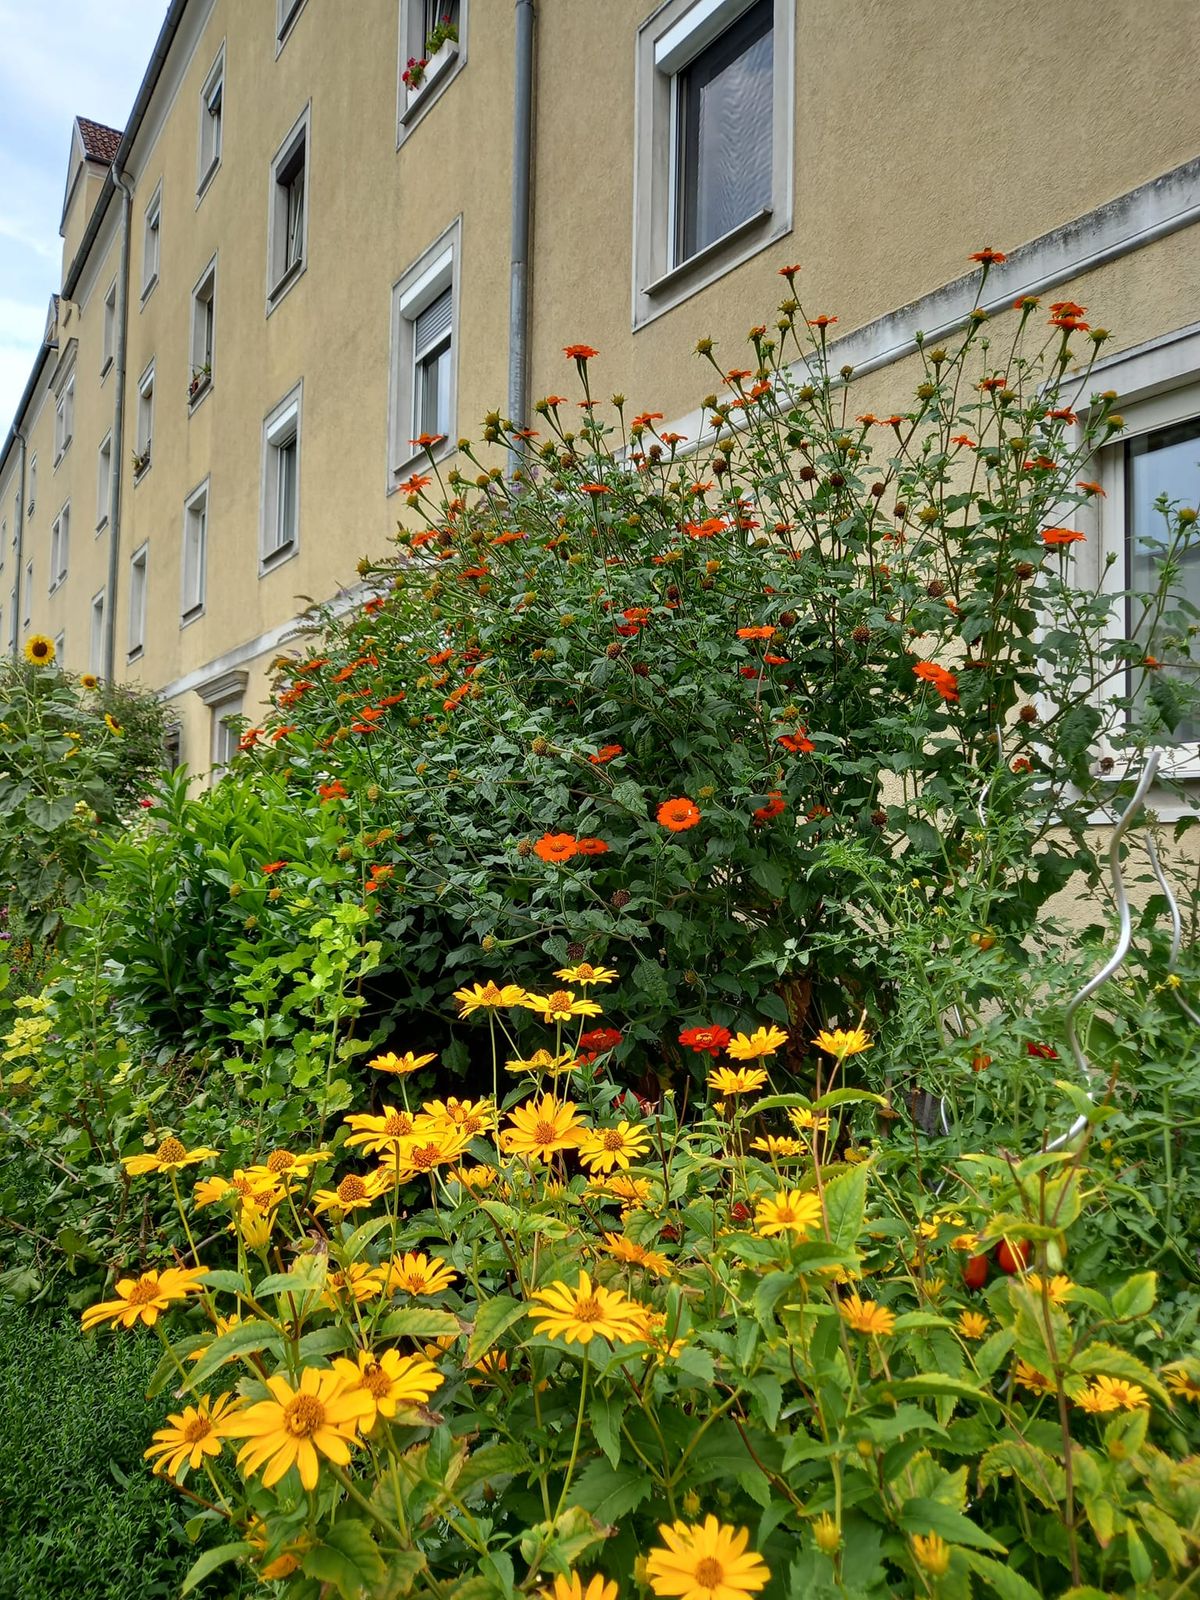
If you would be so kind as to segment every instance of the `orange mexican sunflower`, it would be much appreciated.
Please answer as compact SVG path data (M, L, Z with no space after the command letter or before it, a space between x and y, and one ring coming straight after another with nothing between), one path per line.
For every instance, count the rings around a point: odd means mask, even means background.
M271 876L286 868L290 864L286 859L272 862L263 865L261 869L262 874L266 876Z
M1088 494L1107 498L1105 489L1097 482L1089 480L1082 480L1076 483L1076 487Z
M794 734L781 734L776 737L776 741L791 753L810 753L816 749L812 741L807 738L803 731Z
M428 475L415 474L398 486L401 491L410 494L418 494L431 484L432 480Z
M662 801L657 809L656 818L660 824L673 832L685 831L695 826L701 819L701 811L688 797L678 797Z
M563 864L579 852L579 844L575 837L568 833L552 833L546 832L533 846L534 852L542 861L552 864Z
M348 797L347 789L339 779L327 784L321 784L318 788L319 799L323 803L337 799L344 799Z
M822 330L838 321L838 317L822 314L815 318L807 319L808 326Z
M764 823L783 813L786 809L786 803L780 790L770 790L768 794L767 803L753 811L753 820L757 823Z
M958 701L957 679L952 672L930 661L919 661L914 664L914 674L917 678L930 683L945 701Z
M595 496L607 494L611 492L608 486L602 484L589 482L580 485L580 489L583 493Z
M722 517L717 516L706 519L700 522L688 521L683 524L683 531L691 538L697 540L711 538L727 530L727 525Z
M730 1041L732 1036L729 1030L717 1024L704 1024L682 1030L678 1037L681 1044L699 1054L706 1053L714 1057L718 1055Z
M1085 541L1086 536L1081 532L1064 528L1046 528L1042 534L1042 540L1045 545L1054 547L1067 545L1072 543Z
M1002 264L1008 259L1005 254L990 247L986 247L969 255L969 259L983 265Z
M446 435L423 433L416 438L410 440L410 444L417 447L429 449L445 441Z
M777 631L774 626L766 625L759 626L745 626L737 629L737 637L748 640L771 639Z
M607 744L600 747L588 760L593 764L598 765L605 764L623 753L623 747L618 744Z
M800 264L788 264L777 269L778 275L783 276L790 281L801 269Z
M564 348L564 354L568 359L572 359L578 362L584 362L600 354L597 350L585 344L572 344Z
M596 856L609 852L609 846L603 839L588 836L577 840L576 844L578 853L587 856Z

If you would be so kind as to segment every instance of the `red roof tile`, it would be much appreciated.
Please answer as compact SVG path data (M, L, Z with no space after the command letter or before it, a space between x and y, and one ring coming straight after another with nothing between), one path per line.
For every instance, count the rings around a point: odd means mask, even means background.
M115 157L123 136L121 130L112 128L79 116L77 120L80 131L85 155L87 159L108 164L112 162Z

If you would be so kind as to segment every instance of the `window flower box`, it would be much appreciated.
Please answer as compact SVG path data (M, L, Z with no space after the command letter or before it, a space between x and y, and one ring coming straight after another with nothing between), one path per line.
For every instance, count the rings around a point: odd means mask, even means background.
M411 109L430 87L450 69L459 52L459 45L456 38L445 38L427 58L411 58L402 75L406 96L406 110Z

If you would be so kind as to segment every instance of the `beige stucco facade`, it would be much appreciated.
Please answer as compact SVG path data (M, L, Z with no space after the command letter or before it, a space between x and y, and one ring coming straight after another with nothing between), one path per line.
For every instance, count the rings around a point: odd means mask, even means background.
M422 25L420 0L327 0L175 0L115 161L90 160L75 131L64 216L62 297L0 464L0 642L19 649L31 631L60 636L69 670L96 670L98 603L113 629L112 672L162 691L180 718L182 759L204 771L212 758L214 716L255 711L290 622L306 604L352 588L359 556L384 551L404 506L396 487L411 469L411 336L424 282L453 285L451 439L471 433L509 394L513 101L519 8L506 0L458 0L459 38L413 97L399 76ZM1134 353L1146 394L1167 383L1200 416L1200 357L1190 339L1200 311L1200 105L1194 93L1197 46L1193 0L1066 0L983 6L964 0L769 1L776 52L768 131L774 186L769 211L703 258L659 274L653 240L672 135L665 86L692 30L708 41L750 9L743 0L536 0L527 395L574 391L565 343L595 345L595 392L619 391L694 435L710 380L692 352L700 334L736 353L751 323L770 320L781 291L778 266L799 261L805 310L838 315L842 355L863 373L862 409L892 410L912 391L911 331L952 325L971 305L966 253L988 243L1009 253L990 285L1000 307L1023 291L1081 300L1115 335L1113 351ZM271 551L273 420L283 415L294 432L299 485L292 539ZM294 261L281 274L280 230L293 239L280 181L302 145L305 209ZM197 374L194 293L212 271L212 372ZM200 601L184 565L190 505L203 511L206 552ZM66 575L52 587L53 523L70 506ZM130 626L131 560L144 557L145 627ZM107 436L121 441L107 513L99 454ZM56 439L57 401L74 380L71 440ZM219 162L211 161L213 87L219 87ZM132 470L145 425L151 459Z

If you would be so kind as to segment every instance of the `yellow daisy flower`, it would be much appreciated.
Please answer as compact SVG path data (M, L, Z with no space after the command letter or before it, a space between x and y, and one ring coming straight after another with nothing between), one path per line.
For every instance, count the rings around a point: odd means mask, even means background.
M1092 1386L1093 1392L1104 1395L1111 1400L1113 1409L1133 1410L1149 1405L1149 1398L1144 1389L1138 1385L1121 1378L1102 1376L1095 1378Z
M194 1187L194 1204L197 1209L201 1209L234 1195L243 1201L261 1195L282 1198L282 1192L274 1175L266 1172L261 1169L235 1169L232 1179L228 1180L218 1175L199 1180Z
M57 653L53 640L39 634L33 634L24 646L24 656L31 665L42 666L53 664Z
M581 1269L578 1284L573 1288L561 1280L533 1294L532 1299L540 1303L527 1308L527 1315L536 1320L534 1332L586 1345L593 1337L602 1337L613 1343L635 1343L643 1337L644 1308L620 1293L593 1283L586 1272Z
M431 1173L437 1166L458 1161L471 1142L471 1134L463 1129L444 1124L423 1129L404 1139L383 1155L381 1169L381 1181L392 1182Z
M871 1040L863 1028L848 1029L822 1030L814 1038L814 1044L824 1052L834 1056L840 1061L871 1047Z
M389 1292L402 1291L413 1296L427 1296L435 1294L453 1285L457 1275L439 1256L429 1258L423 1253L406 1253L393 1257L387 1266L387 1285Z
M181 1413L168 1413L166 1425L154 1432L152 1445L144 1451L144 1459L153 1461L153 1473L177 1478L184 1466L193 1470L199 1468L206 1457L216 1457L221 1453L223 1436L222 1420L234 1403L233 1395L225 1392L214 1400L207 1396L201 1397L197 1406L186 1405Z
M809 1237L822 1223L822 1209L820 1199L816 1194L797 1191L781 1191L773 1197L758 1201L755 1218L756 1231L763 1237L787 1234L803 1239Z
M402 1054L388 1052L372 1058L368 1063L369 1068L395 1075L406 1075L416 1071L436 1058L436 1051L418 1055L410 1051Z
M670 1275L670 1263L663 1254L648 1249L622 1235L606 1231L601 1249L618 1260L630 1265L642 1267L660 1276Z
M580 1160L590 1172L610 1172L616 1167L627 1170L632 1161L639 1161L649 1147L649 1132L622 1119L616 1126L592 1129L582 1136L579 1145Z
M279 1178L304 1175L318 1165L329 1162L332 1158L331 1153L324 1150L296 1154L281 1147L270 1152L265 1163L260 1166L249 1169L250 1173L256 1173L264 1169Z
M977 1311L963 1311L958 1320L957 1326L961 1335L966 1339L977 1340L984 1338L990 1325L989 1319Z
M374 1267L364 1262L351 1262L342 1270L335 1269L328 1272L325 1287L321 1299L323 1304L335 1310L342 1304L344 1298L352 1299L356 1304L361 1304L376 1298L384 1291L388 1277L386 1268Z
M1200 1404L1200 1381L1191 1370L1180 1364L1164 1369L1162 1376L1169 1391L1180 1398Z
M605 1578L601 1573L594 1574L585 1587L579 1575L573 1572L567 1577L556 1573L552 1587L540 1591L539 1600L617 1600L618 1588L616 1582Z
M337 1371L304 1368L296 1389L279 1373L265 1380L271 1398L248 1405L228 1424L228 1435L247 1439L236 1460L247 1477L263 1468L263 1487L271 1488L293 1465L298 1468L301 1484L307 1491L317 1487L321 1454L338 1465L347 1465L359 1428L375 1416L376 1406L372 1396L360 1388L349 1391L345 1377Z
M576 999L573 990L557 990L546 996L541 996L531 993L524 995L521 1004L540 1015L547 1024L568 1021L575 1017L589 1017L601 1014L602 1009L597 1002L584 998Z
M506 1061L506 1070L513 1073L535 1073L555 1076L569 1072L582 1064L573 1051L568 1050L556 1055L548 1050L539 1048L529 1059L511 1059Z
M951 1553L950 1546L936 1532L928 1535L912 1535L913 1556L916 1562L924 1571L935 1577L944 1576L949 1569Z
M510 1127L500 1134L501 1146L508 1154L524 1155L527 1159L548 1161L556 1151L576 1148L587 1130L577 1117L575 1103L568 1101L559 1102L552 1095L544 1095L540 1101L531 1100L509 1112Z
M468 1167L458 1166L448 1174L449 1178L462 1184L465 1188L475 1191L484 1190L498 1181L500 1174L497 1168L480 1164Z
M163 1140L154 1152L122 1158L122 1163L131 1176L159 1172L174 1172L189 1164L216 1157L220 1151L202 1146L189 1152L179 1139L170 1136Z
M711 1070L707 1080L708 1086L724 1096L731 1096L756 1091L767 1083L768 1075L765 1070L741 1068L734 1070L720 1066Z
M762 1152L770 1157L780 1159L799 1156L806 1153L806 1145L800 1140L786 1136L767 1135L758 1137L751 1141L750 1149Z
M896 1319L891 1311L875 1302L861 1299L856 1293L841 1301L839 1307L840 1313L849 1326L858 1332L873 1336L886 1336L892 1332Z
M806 1107L795 1107L788 1110L788 1118L798 1133L814 1133L827 1131L829 1126L829 1117L825 1115L816 1113Z
M1116 1401L1106 1393L1092 1388L1086 1388L1073 1397L1073 1403L1085 1412L1093 1414L1108 1414L1118 1409Z
M367 1155L393 1148L402 1140L414 1134L418 1126L416 1118L409 1112L385 1103L380 1114L362 1113L351 1114L344 1119L347 1126L354 1130L346 1141L348 1147L361 1146Z
M842 1538L838 1526L828 1512L822 1512L814 1521L812 1525L813 1535L817 1548L827 1555L834 1555L841 1546Z
M1016 1382L1036 1393L1047 1395L1056 1393L1056 1387L1052 1379L1031 1366L1027 1361L1019 1360L1014 1374Z
M651 1183L646 1179L633 1177L623 1172L615 1172L607 1176L595 1176L589 1179L588 1189L616 1199L626 1206L640 1206L649 1199L651 1192Z
M313 1212L335 1211L346 1213L371 1206L379 1195L379 1182L375 1174L364 1177L354 1174L349 1174L341 1180L336 1189L332 1190L325 1189L317 1190L313 1198Z
M360 1423L361 1431L366 1434L371 1432L379 1415L389 1420L396 1415L398 1407L424 1406L445 1380L432 1362L422 1356L402 1355L398 1350L388 1349L377 1355L369 1351L358 1350L355 1361L344 1358L334 1359L334 1371L344 1380L348 1393L360 1392L369 1397L373 1408L370 1418Z
M659 1535L664 1543L649 1550L645 1571L654 1594L688 1600L732 1600L764 1589L772 1574L759 1554L748 1549L749 1531L745 1528L735 1529L709 1514L702 1523L688 1524L681 1521L659 1525Z
M585 961L576 965L555 970L554 976L569 984L585 987L597 984L609 984L620 978L617 971L600 966L595 967Z
M84 1310L81 1319L84 1332L105 1322L119 1323L127 1329L139 1321L153 1327L161 1313L173 1303L199 1291L207 1269L170 1267L160 1272L151 1268L136 1278L129 1277L119 1280L116 1285L116 1299L98 1303Z
M477 983L456 991L453 996L460 1006L459 1017L464 1018L479 1010L493 1010L522 1005L526 999L526 992L519 985L511 984L500 986L489 980L486 984L481 985Z
M737 1033L726 1047L726 1053L734 1060L756 1060L775 1053L788 1040L787 1032L773 1025L759 1027L751 1034Z
M1044 1289L1047 1297L1052 1305L1059 1306L1064 1304L1075 1286L1069 1278L1063 1275L1058 1275L1049 1280L1043 1280L1037 1273L1030 1273L1025 1276L1025 1284L1040 1297Z
M496 1115L490 1099L470 1100L459 1100L454 1096L445 1101L432 1101L424 1104L422 1110L432 1123L444 1125L466 1133L472 1137L488 1132L496 1124Z
M264 1251L269 1244L278 1213L269 1200L265 1201L252 1197L243 1200L239 1208L236 1227L246 1247L253 1251Z

